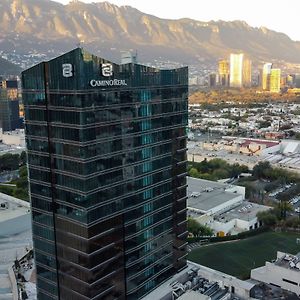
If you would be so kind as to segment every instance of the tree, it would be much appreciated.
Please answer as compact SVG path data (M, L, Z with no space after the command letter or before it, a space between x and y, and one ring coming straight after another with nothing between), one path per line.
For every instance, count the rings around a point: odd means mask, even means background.
M198 236L200 229L200 224L194 219L189 217L187 220L187 226L188 232L192 233L194 236Z
M13 154L7 153L1 156L0 157L0 171L8 170L11 171L16 170L19 168L19 164L20 158L18 154Z
M22 151L21 155L20 153L20 164L21 166L26 165L27 161L27 156L25 151Z
M27 167L25 166L21 166L19 169L19 175L21 178L26 177L27 179Z
M266 176L268 172L271 168L270 162L266 161L264 162L260 162L253 167L253 171L252 174L254 177L259 179L266 178Z
M274 210L276 214L278 219L282 220L286 220L287 214L287 212L289 212L293 211L293 207L292 206L289 202L285 201L281 201L275 208Z
M269 226L274 226L278 221L278 219L274 213L275 212L269 211L264 211L262 212L258 212L257 215L258 220L264 224L264 225Z
M4 186L0 185L0 192L8 195L13 196L14 194L14 189L12 187L8 186Z
M213 234L213 230L210 228L206 226L201 224L194 219L189 217L187 220L187 225L188 231L194 235L195 237L200 236L212 236Z
M213 234L213 230L207 226L203 225L200 224L200 228L199 235L202 236L212 236Z
M189 176L196 178L199 178L199 173L197 169L195 168L191 168L188 172Z

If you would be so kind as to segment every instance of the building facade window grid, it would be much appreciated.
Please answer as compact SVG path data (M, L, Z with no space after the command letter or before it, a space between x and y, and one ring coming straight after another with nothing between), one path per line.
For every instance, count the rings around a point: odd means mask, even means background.
M22 79L23 83L30 180L33 215L33 232L38 270L38 299L112 299L139 299L173 274L186 266L185 245L186 227L184 210L186 206L185 175L185 169L176 164L186 160L187 90L187 68L160 71L156 69L134 64L120 66L113 64L115 78L126 81L127 86L118 88L108 87L92 91L86 80L99 77L95 70L103 63L110 63L79 48L58 58L25 71ZM81 72L70 78L61 78L61 66L68 63ZM101 107L100 114L88 115L92 107ZM90 289L76 284L78 280L90 284ZM88 153L88 148L97 146L99 150ZM139 277L126 277L138 270ZM91 133L85 129L85 124L90 124L89 130L96 130ZM79 165L77 156L84 158ZM111 160L99 159L105 155ZM159 148L163 160L159 161ZM108 203L107 209L100 203ZM96 213L95 204L101 214ZM93 259L88 253L95 253ZM133 217L138 213L136 222ZM61 149L70 149L66 153ZM41 202L34 200L41 197ZM64 125L57 126L60 121ZM158 260L158 255L164 259Z

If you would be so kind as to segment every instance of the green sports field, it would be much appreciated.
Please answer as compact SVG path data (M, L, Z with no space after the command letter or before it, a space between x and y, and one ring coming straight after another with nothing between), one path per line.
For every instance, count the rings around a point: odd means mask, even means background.
M196 249L189 253L188 259L200 264L223 272L237 277L243 279L250 277L250 269L265 265L265 261L270 261L276 258L276 251L287 252L293 254L300 252L300 244L296 245L296 238L300 238L300 234L292 233L282 233L268 232L243 240L217 244L213 244Z

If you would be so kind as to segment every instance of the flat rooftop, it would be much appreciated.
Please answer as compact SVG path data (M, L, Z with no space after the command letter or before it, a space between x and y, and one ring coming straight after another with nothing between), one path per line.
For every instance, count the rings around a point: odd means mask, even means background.
M187 177L188 188L187 189L188 197L187 204L188 208L192 208L197 209L203 212L209 211L210 210L237 197L239 194L227 191L230 187L230 185L222 183L210 181L206 180Z
M277 258L276 262L275 260L275 265L288 269L295 271L299 273L300 271L300 253L299 253L295 255L287 254L287 253L282 256Z
M29 203L7 195L0 193L0 246L0 299L13 299L11 282L8 273L8 268L12 266L17 258L21 258L32 246L31 218L30 213L30 205Z
M147 295L141 299L144 300L156 300L160 299L165 296L172 293L172 283L176 282L179 279L183 276L189 271L191 271L194 267L193 265L189 264L188 263L187 267L180 272L176 274L162 284Z
M23 230L29 230L31 221L30 210L30 205L29 203L2 193L0 193L0 236L6 236L15 234Z
M247 221L253 220L256 216L258 212L262 211L266 211L272 208L272 207L257 204L246 201L243 201L241 204L228 211L217 216L215 218L217 221L225 223L234 219L238 219L242 220Z
M170 278L144 297L143 296L142 300L153 300L168 299L172 299L172 292L173 288L178 284L183 284L183 285L189 281L193 281L194 278L203 279L209 284L230 282L242 289L250 291L254 284L244 281L240 280L233 276L209 268L187 260L187 267L183 270ZM204 300L209 299L205 295L199 292L198 288L195 286L190 289L186 290L184 294L177 299L188 300ZM219 287L218 291L220 296L224 290L220 287L222 284ZM213 299L223 299L224 293L223 296L216 297L216 293ZM188 274L193 274L191 278ZM231 297L226 299L233 299ZM240 299L239 297L234 299Z

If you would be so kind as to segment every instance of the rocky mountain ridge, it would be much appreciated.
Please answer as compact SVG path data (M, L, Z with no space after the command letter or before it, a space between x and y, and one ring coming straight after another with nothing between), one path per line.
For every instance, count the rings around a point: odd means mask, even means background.
M46 53L52 57L75 47L79 43L94 53L110 59L118 60L120 56L120 50L137 50L141 61L150 61L155 59L170 60L187 64L209 60L214 61L221 58L228 57L231 52L246 52L254 62L273 61L281 61L291 63L300 63L300 42L293 41L287 35L264 28L255 28L242 21L235 21L231 22L219 21L203 22L190 19L168 20L149 15L129 6L118 6L105 2L87 4L76 0L66 5L48 0L0 0L0 49L6 53L10 51L16 51L22 53Z

